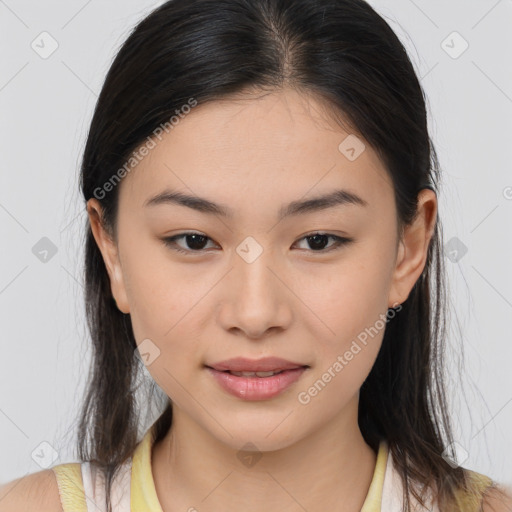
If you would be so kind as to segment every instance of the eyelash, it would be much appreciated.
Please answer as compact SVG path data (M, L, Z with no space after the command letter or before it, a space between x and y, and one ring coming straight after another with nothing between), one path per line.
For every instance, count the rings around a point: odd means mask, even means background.
M299 241L319 235L322 236L326 236L335 240L335 244L328 249L316 250L317 251L311 250L310 252L323 254L338 250L354 240L351 238L338 236L333 234L321 232L313 232L299 239ZM170 247L174 251L186 254L199 254L206 251L204 249L198 250L186 250L181 248L176 245L176 240L184 238L190 235L197 235L205 238L208 240L212 240L208 237L200 233L190 232L185 232L180 234L164 238L162 240L166 246Z

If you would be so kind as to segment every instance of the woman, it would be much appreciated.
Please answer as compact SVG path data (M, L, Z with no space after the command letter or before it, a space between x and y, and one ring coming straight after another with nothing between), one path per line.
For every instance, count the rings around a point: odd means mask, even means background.
M81 182L90 225L86 242L86 304L94 351L92 373L80 420L79 463L62 464L27 478L1 501L28 511L37 498L39 510L215 511L236 508L246 511L318 510L361 511L435 510L442 511L508 510L512 501L492 479L462 467L456 457L443 380L444 313L441 229L438 212L439 167L428 132L423 92L404 48L387 23L363 0L175 0L164 3L139 24L121 48L110 69L98 101L83 156ZM156 420L148 425L141 410L154 398L164 398ZM154 386L141 386L142 370L149 372Z

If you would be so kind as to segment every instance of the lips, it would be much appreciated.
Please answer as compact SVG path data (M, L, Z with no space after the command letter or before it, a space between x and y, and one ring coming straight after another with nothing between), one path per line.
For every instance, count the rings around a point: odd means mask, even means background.
M295 383L309 366L273 357L256 360L252 360L245 358L237 358L219 362L211 365L205 365L207 370L221 387L230 394L245 400L266 400L275 397Z

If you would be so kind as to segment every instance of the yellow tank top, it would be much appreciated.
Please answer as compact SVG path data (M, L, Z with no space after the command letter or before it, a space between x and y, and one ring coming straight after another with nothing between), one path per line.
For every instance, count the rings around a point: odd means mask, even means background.
M126 463L116 480L115 490L112 501L114 512L162 512L155 488L151 465L151 450L153 445L155 432L153 424L136 448L131 459ZM101 479L96 478L96 474L88 463L75 462L57 465L52 468L57 478L63 512L99 512L104 510L103 493L104 489ZM399 476L392 464L392 459L388 454L388 444L383 440L379 446L374 473L361 512L382 512L401 511L402 488ZM470 476L476 488L482 491L493 482L489 477L470 471ZM479 503L474 503L464 511L479 510ZM438 511L435 506L427 510Z

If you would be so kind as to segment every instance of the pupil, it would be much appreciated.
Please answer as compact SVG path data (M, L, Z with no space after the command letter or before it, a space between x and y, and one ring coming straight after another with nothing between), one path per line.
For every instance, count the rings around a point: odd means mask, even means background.
M186 240L187 238L187 244L191 249L198 250L202 249L205 241L206 237L197 234L193 234L191 235L187 235ZM201 240L201 238L203 243L199 242L197 245L198 239ZM193 242L189 244L189 240L192 238ZM195 240L195 245L194 243Z
M314 235L309 237L308 238L312 247L314 249L323 249L327 244L321 242L327 242L328 235ZM313 240L313 243L311 244L311 240ZM319 245L320 247L317 246Z

